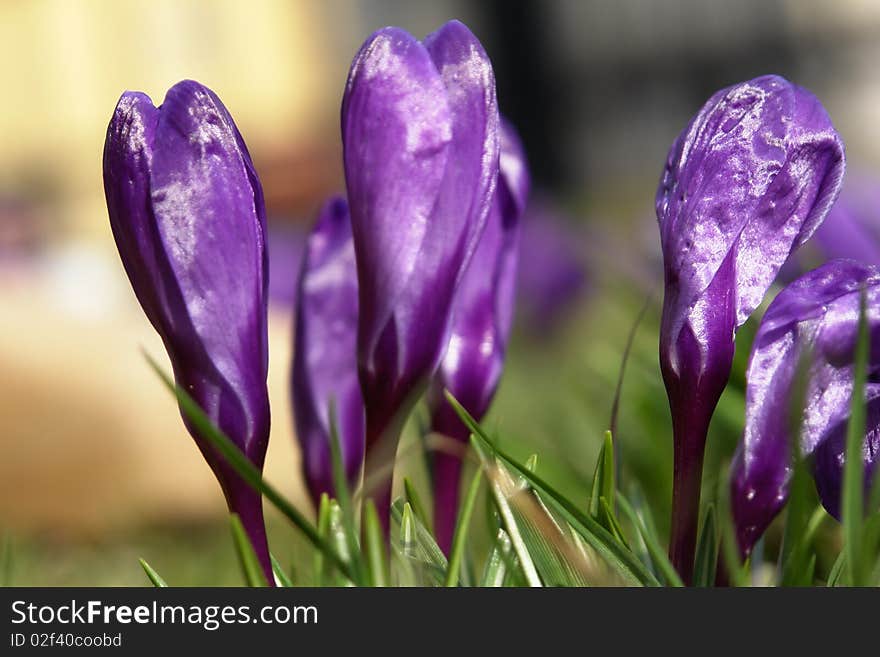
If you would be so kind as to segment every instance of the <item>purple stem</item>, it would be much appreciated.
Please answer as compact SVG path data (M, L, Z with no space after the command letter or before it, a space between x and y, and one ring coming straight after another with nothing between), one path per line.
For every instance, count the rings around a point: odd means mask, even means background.
M432 455L434 498L434 534L439 546L448 557L452 544L459 506L460 480L463 462L463 456L466 450L470 432L449 403L444 398L432 415L431 424L432 432L454 442L434 451ZM452 446L460 447L453 452Z
M680 416L673 422L674 440L674 458L672 516L669 551L669 557L685 584L690 585L692 581L700 503L702 471L708 425L708 421L703 421L698 414L684 413L685 417Z
M225 492L229 510L239 516L246 534L250 540L270 587L275 585L275 579L272 567L265 527L261 494L242 483L237 487Z

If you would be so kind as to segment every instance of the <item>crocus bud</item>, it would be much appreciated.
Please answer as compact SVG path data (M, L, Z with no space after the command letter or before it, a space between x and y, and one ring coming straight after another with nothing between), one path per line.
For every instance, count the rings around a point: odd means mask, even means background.
M455 296L452 327L447 350L434 380L431 395L431 428L433 432L456 440L464 451L470 432L442 394L445 388L479 421L488 409L501 377L506 347L512 323L517 269L520 219L527 199L530 183L525 154L518 136L508 123L502 121L499 177L485 230ZM462 463L461 454L442 449L433 453L435 535L440 547L447 552L450 548L457 514L460 472Z
M844 168L843 145L822 105L811 93L777 76L765 76L724 89L712 96L673 143L655 200L664 259L665 287L660 339L660 363L672 413L674 440L673 512L670 556L684 578L689 580L695 544L703 455L710 418L729 377L734 351L734 332L758 306L787 257L810 236L824 218L839 191Z
M873 382L880 371L880 269L849 260L833 260L799 278L781 291L767 309L755 338L747 372L746 421L743 440L732 465L731 503L739 544L744 555L748 552L786 502L795 444L812 465L823 506L838 518L847 426L850 412L853 382L853 359L857 337L861 289L865 290L867 318L871 344L866 388L867 430L864 453L869 482L880 448L880 383ZM804 404L800 421L800 435L794 435L798 425L792 422L792 408L799 400L794 395L801 394ZM800 362L808 357L806 392L798 394Z
M453 20L421 42L399 28L380 29L365 42L352 63L342 105L342 130L345 172L359 280L358 369L366 409L366 495L376 499L380 517L387 530L390 501L391 468L401 428L415 400L423 393L440 360L447 343L453 295L485 225L497 177L498 157L498 115L492 67L480 43L464 25Z
M158 109L143 93L126 92L121 97L107 130L103 164L105 193L112 231L124 266L142 308L165 344L178 385L190 394L212 421L261 469L269 439L270 415L266 381L268 364L266 290L265 215L262 190L247 149L228 111L213 92L192 80L172 86ZM184 417L191 434L219 481L231 511L239 514L270 582L274 581L268 552L260 494L247 485Z
M292 394L297 437L301 446L303 468L308 489L316 505L324 492L334 497L329 408L333 402L343 465L349 483L354 484L359 475L364 453L364 411L357 371L356 346L358 308L358 289L352 233L347 203L343 198L332 198L324 205L307 242L297 292L295 343L292 377Z

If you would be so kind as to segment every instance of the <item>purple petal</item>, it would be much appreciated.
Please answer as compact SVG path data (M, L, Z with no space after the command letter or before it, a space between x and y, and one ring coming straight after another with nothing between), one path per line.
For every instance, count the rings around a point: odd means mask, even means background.
M880 270L852 261L834 260L808 273L782 290L770 305L756 334L747 373L746 420L743 442L735 458L732 473L732 505L741 547L747 552L785 503L791 470L791 442L790 412L800 358L807 355L812 357L799 442L801 453L809 458L839 431L839 424L848 418L852 386L852 357L858 319L860 289L866 288L868 317L872 340L870 371L876 371L880 362Z
M409 279L418 268L420 253L443 180L452 139L452 118L443 82L423 44L400 28L386 28L378 32L362 46L352 65L342 105L342 127L345 172L359 272L361 308L360 341L368 367L381 332L387 324Z
M256 463L261 464L268 438L268 402L266 398L267 349L264 236L265 232L261 190L252 184L250 159L225 108L213 92L189 80L170 89L160 110L152 156L150 187L155 229L171 274L168 285L177 288L185 304L185 314L168 317L167 343L173 344L175 371L195 392L207 411Z
M360 472L364 450L364 412L357 371L356 348L358 309L358 284L348 206L343 198L332 198L324 205L308 241L298 286L292 392L297 436L303 452L303 466L309 490L316 504L323 492L333 495L334 491L330 445L329 407L332 400L335 405L336 421L345 471L350 483L354 483Z

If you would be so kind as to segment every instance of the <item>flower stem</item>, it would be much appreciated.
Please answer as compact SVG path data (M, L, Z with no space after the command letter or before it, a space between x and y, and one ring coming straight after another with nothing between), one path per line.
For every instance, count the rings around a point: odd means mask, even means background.
M460 455L437 450L433 456L434 494L434 532L438 545L448 557L451 548L459 504L459 493L462 462Z
M670 534L669 557L685 584L690 585L692 582L700 504L702 473L708 425L708 419L682 408L685 412L677 414L679 420L674 422L674 462L672 508L672 517Z
M366 454L364 468L363 499L373 499L377 513L387 544L390 534L390 517L393 475L396 453L404 422L399 417L390 419L383 417L378 419L370 414L368 409L366 421Z
M236 487L231 491L225 491L229 511L237 514L250 541L270 586L274 586L275 578L272 567L265 526L261 494L247 487Z

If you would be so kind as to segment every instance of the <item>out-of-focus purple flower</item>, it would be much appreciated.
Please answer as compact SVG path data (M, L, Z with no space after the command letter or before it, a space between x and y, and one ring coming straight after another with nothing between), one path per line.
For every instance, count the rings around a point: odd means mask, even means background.
M860 290L864 288L871 344L866 391L868 411L864 456L869 482L880 448L880 385L875 377L880 371L880 269L849 260L834 260L812 271L785 287L769 306L756 335L747 373L746 420L743 441L732 465L731 504L741 550L746 554L786 502L792 463L794 440L791 413L801 358L810 357L799 447L803 456L812 460L817 485L824 507L837 518L845 452L845 440L853 387L853 357L858 327Z
M779 270L793 250L810 237L825 216L838 193L844 169L844 148L824 108L811 93L777 76L765 76L721 90L712 96L673 143L655 200L664 258L665 288L660 340L660 361L673 419L675 469L670 556L686 580L690 578L695 544L703 453L710 418L729 377L734 350L734 333L760 303Z
M172 86L158 109L144 93L126 92L121 97L108 127L103 162L105 192L112 231L126 272L143 309L165 344L177 381L258 468L262 468L269 437L270 417L266 380L268 363L266 303L267 263L265 248L265 214L262 190L248 151L228 111L213 92L192 80ZM268 552L260 494L244 482L188 421L190 432L220 482L230 509L240 516L270 582L274 581Z
M848 174L839 198L829 212L827 218L817 230L813 242L827 259L846 258L869 264L880 264L880 180L863 176L854 177Z
M330 442L329 406L333 400L343 463L349 482L353 484L360 473L364 451L364 411L357 370L356 347L358 308L358 286L348 205L343 198L332 198L324 205L308 241L298 284L294 356L292 376L292 395L297 437L302 449L303 469L309 491L316 505L324 491L333 496L334 491Z
M306 248L307 235L305 230L298 225L273 226L270 218L268 233L269 271L269 282L268 295L270 304L289 309L295 307L298 281Z
M390 502L390 470L403 421L438 366L447 343L453 295L485 225L497 177L499 120L492 67L480 43L464 25L453 20L421 42L400 28L385 28L373 34L360 49L352 64L342 104L342 130L345 171L359 281L358 367L366 410L366 494L375 498L381 519L387 530Z
M514 128L502 121L499 177L485 230L455 296L452 327L447 350L434 380L431 395L431 428L433 432L454 439L465 450L470 432L444 397L443 390L448 389L471 415L480 421L487 411L500 381L513 315L518 253L520 220L529 191L530 181L524 150ZM462 463L461 454L439 449L433 454L434 502L434 530L439 545L446 553L450 549L458 507L459 482Z
M524 322L526 327L540 334L549 334L567 311L574 305L584 292L588 281L582 255L577 247L582 238L576 231L573 226L545 201L529 201L521 221L521 242L517 284L517 314Z

